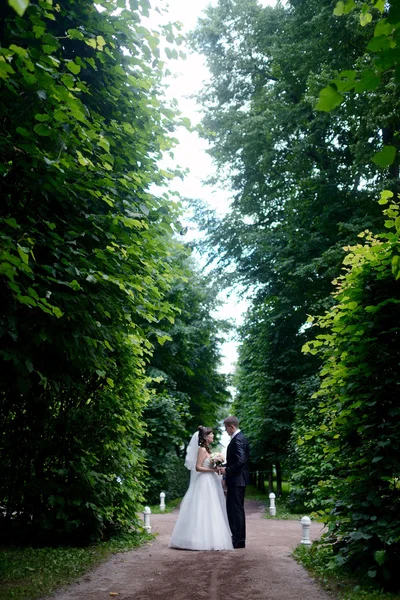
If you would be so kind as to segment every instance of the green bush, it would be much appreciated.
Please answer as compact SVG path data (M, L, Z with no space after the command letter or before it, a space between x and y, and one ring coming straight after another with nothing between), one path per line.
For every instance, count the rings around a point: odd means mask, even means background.
M190 479L190 472L184 465L184 461L181 457L171 454L168 458L168 464L165 476L166 482L164 490L168 499L172 500L184 496L188 488Z
M159 504L161 491L166 493L166 501L181 497L185 494L189 484L190 473L184 465L184 458L178 456L172 451L164 455L158 469L154 474L153 478L148 479L148 489L146 495L146 504L155 505Z
M299 447L317 448L325 463L321 478L314 490L324 502L325 516L329 526L329 534L324 538L334 549L336 564L350 566L391 591L399 588L397 572L400 561L400 526L399 443L400 349L399 342L400 298L399 271L400 225L400 208L391 191L383 191L380 204L390 204L385 211L387 232L374 236L368 231L360 233L365 243L347 248L348 253L344 261L347 272L336 280L335 306L323 316L318 318L319 334L304 347L304 351L320 354L324 360L321 372L321 386L315 394L320 419L311 423L311 427L298 440Z

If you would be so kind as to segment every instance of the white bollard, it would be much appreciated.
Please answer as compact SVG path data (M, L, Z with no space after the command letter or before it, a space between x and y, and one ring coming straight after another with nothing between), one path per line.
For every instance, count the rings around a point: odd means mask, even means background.
M274 493L270 493L269 496L270 502L269 511L271 516L276 516L275 497L276 497Z
M165 498L166 494L163 492L161 492L160 495L160 510L163 511L165 510Z
M304 516L301 520L302 530L302 535L301 544L310 545L313 543L310 540L310 525L311 521L309 517L308 516Z
M143 513L144 521L144 528L147 533L151 533L151 528L150 519L151 511L150 507L146 506L144 509Z

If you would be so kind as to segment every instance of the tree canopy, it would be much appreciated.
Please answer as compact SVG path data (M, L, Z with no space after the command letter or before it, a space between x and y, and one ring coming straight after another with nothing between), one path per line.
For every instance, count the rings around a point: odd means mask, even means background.
M353 65L362 57L368 34L362 27L342 21L332 14L332 2L298 2L262 8L255 0L243 2L223 0L214 8L210 8L194 33L194 46L205 55L212 77L200 98L206 110L202 132L211 145L211 153L220 171L231 184L233 198L230 213L221 221L205 211L199 217L207 233L207 245L223 270L231 264L229 279L242 282L255 290L252 309L243 329L244 340L255 313L270 324L256 328L259 345L272 350L264 352L259 368L247 371L250 378L259 378L257 388L264 415L269 414L277 398L282 406L283 423L275 426L289 433L297 386L302 378L315 373L315 362L302 359L299 351L309 335L304 328L309 314L329 305L330 286L343 258L343 248L364 227L370 227L380 219L373 192L381 179L381 172L367 159L380 144L378 132L371 133L370 119L378 120L376 105L367 97L348 98L332 116L314 110L317 98L327 74ZM254 432L259 444L258 455L271 454L268 446L276 431L266 423L264 428ZM397 98L392 94L386 100L394 106ZM335 48L339 34L344 43ZM360 181L369 181L371 186L359 185Z
M387 586L393 585L398 557L398 528L391 516L398 510L397 480L399 464L396 451L380 452L385 430L393 440L399 432L390 381L398 380L396 321L398 262L397 218L398 170L399 93L398 52L399 11L395 3L371 3L291 0L283 5L261 7L255 0L222 0L208 9L193 35L193 46L204 54L212 74L200 97L205 113L201 132L209 142L218 173L232 189L231 211L221 219L205 209L199 211L199 220L206 233L205 247L217 264L217 274L230 284L239 281L253 291L250 307L241 330L235 408L252 443L252 457L256 465L286 461L294 475L294 495L310 506L327 508L332 524L330 541L335 541L336 560L355 565ZM378 196L384 187L394 196L385 221L391 234L376 234L383 228ZM314 339L313 315L325 315L316 320L324 330ZM332 280L341 281L340 288L332 295ZM341 279L342 263L353 268ZM387 356L384 344L386 339L394 348ZM384 522L385 535L376 523ZM366 241L360 246L358 235Z

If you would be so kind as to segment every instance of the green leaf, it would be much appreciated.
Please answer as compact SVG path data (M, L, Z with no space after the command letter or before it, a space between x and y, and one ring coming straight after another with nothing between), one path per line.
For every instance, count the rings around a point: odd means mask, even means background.
M33 288L29 287L28 290L30 296L37 300L41 300L40 299L37 293Z
M367 46L368 49L373 52L378 52L382 50L387 50L391 45L391 40L385 35L379 35L381 36L374 37L370 40Z
M106 46L106 42L103 36L97 36L96 39L97 45L99 50L102 51L104 46L105 44Z
M89 164L89 160L84 157L80 151L77 151L77 156L79 164L83 165L81 166L86 166Z
M394 195L392 191L388 190L382 190L380 197L380 199L378 202L379 204L384 205L388 203L390 197L391 199Z
M372 459L372 463L380 462L383 458L383 456L376 456Z
M335 10L334 8L333 14L336 16L342 16L344 13L344 2L340 0L339 0L336 5Z
M16 218L8 218L3 221L11 227L16 229L20 227L19 226L15 219Z
M359 81L355 82L354 88L357 93L361 93L367 91L372 91L376 90L379 85L381 81L380 76L371 69L366 69L361 73Z
M384 550L379 550L374 552L374 558L380 567L381 566L384 564L384 563L386 559L386 551Z
M81 69L82 68L73 61L71 60L69 61L67 61L66 64L67 68L74 74L76 75L80 73Z
M319 100L315 108L320 111L329 112L338 106L342 103L344 99L343 95L338 92L336 86L330 85L323 89L322 89L319 95Z
M23 304L33 306L37 306L37 304L35 300L29 296L24 296L18 295L17 298L18 301Z
M78 282L77 280L74 280L68 283L69 287L76 291L82 290L82 288Z
M385 9L385 6L386 0L376 0L375 5L374 3L374 8L375 8L381 12L383 13Z
M395 226L395 221L393 220L387 220L384 222L384 226L389 229Z
M393 27L390 23L388 23L386 19L380 19L377 23L375 27L374 33L374 37L387 36L391 34Z
M46 30L45 27L36 25L33 27L33 31L37 39L43 36Z
M335 10L334 8L333 14L336 16L342 16L350 13L356 6L354 0L347 0L347 2L346 3L340 0L336 5Z
M350 13L350 12L356 8L356 4L354 0L347 0L347 1L344 8L344 13L345 15Z
M28 53L26 49L21 47L14 44L11 44L9 48L14 52L23 58L26 58L28 55Z
M386 167L390 166L394 162L396 154L396 147L389 145L383 147L383 149L378 152L373 156L372 161L377 165L381 167Z
M16 11L19 16L22 16L29 5L29 0L8 0L9 5Z
M31 134L30 133L28 130L22 127L17 127L15 131L24 137L30 137Z
M361 13L359 18L361 26L365 27L368 24L372 21L372 17L371 13L367 12L363 13Z
M27 265L28 265L29 261L29 252L25 249L24 249L19 246L18 245L17 250L19 255L23 262Z
M52 307L53 314L58 318L61 318L63 316L63 312L57 307Z
M74 39L83 40L84 38L84 36L82 32L77 29L68 29L67 32L67 34L70 39Z
M49 121L50 117L48 114L44 113L45 114L37 114L35 115L35 119L41 122Z
M39 124L34 127L35 134L36 133L40 136L46 137L51 135L52 131L52 129L48 126L44 124Z
M3 56L0 56L0 78L1 78L5 79L9 77L9 75L15 73L15 72L11 66L5 60Z
M394 276L396 281L397 280L400 278L400 255L394 255L392 259L392 273Z
M157 336L157 340L160 345L163 346L165 342L171 340L171 337L167 335L163 335L165 336Z
M106 150L106 152L109 152L110 150L110 145L108 141L105 137L101 136L98 142L99 146Z

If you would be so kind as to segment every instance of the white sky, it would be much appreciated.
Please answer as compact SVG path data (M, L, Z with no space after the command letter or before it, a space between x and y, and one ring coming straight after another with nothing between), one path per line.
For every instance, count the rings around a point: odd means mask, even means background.
M174 150L175 158L175 165L189 169L189 173L183 181L177 179L170 185L186 198L199 198L205 201L219 213L224 215L229 209L229 191L216 187L211 188L202 183L215 171L210 156L206 153L207 143L199 138L196 133L190 133L182 128L175 136L179 139L179 146ZM174 73L174 77L169 79L169 97L177 99L180 111L195 125L199 123L201 118L200 108L192 96L201 89L203 81L207 80L208 74L203 57L186 51L187 60L172 60L168 62L168 68ZM205 7L209 4L215 4L217 0L168 0L150 0L153 7L160 6L163 10L169 7L168 12L163 18L173 22L180 21L183 26L182 33L186 33L194 28ZM241 324L243 312L247 309L247 301L236 292L223 293L224 305L215 313L219 316L232 319L236 325ZM237 343L233 338L223 344L222 350L224 357L221 371L225 373L233 372L237 354ZM198 233L191 228L186 239L194 239ZM260 4L275 4L275 0L260 0Z

